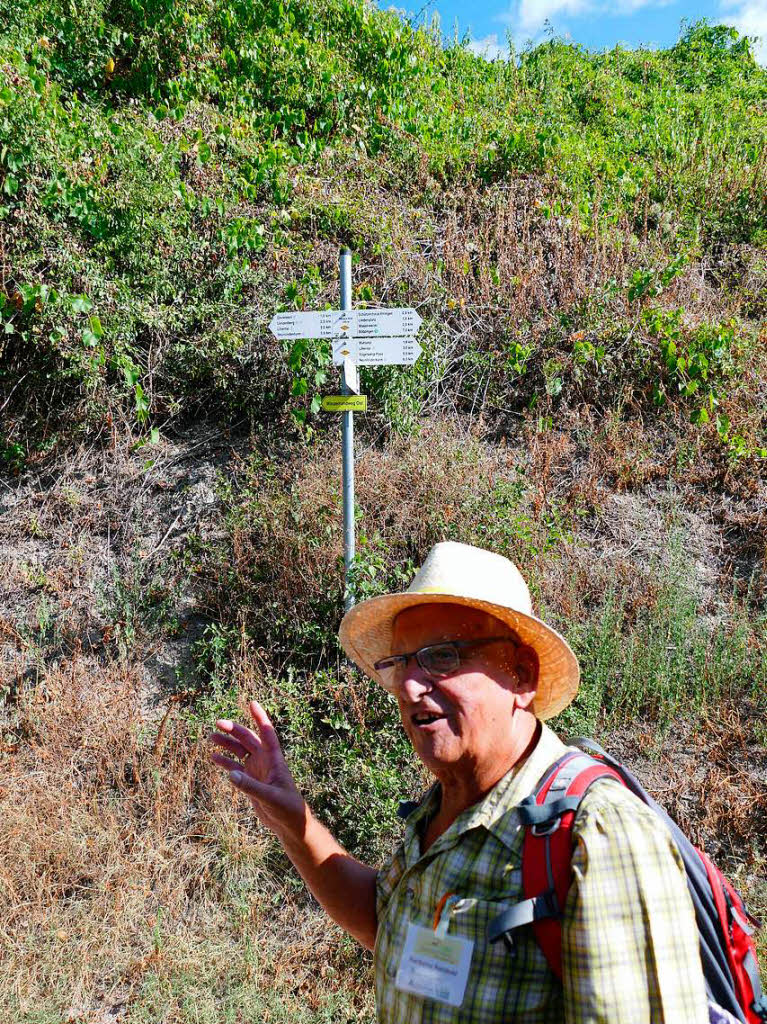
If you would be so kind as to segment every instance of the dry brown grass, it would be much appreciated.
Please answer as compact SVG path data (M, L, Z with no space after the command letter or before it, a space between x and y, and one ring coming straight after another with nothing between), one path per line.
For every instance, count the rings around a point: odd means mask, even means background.
M239 483L232 511L236 522L232 530L231 568L234 578L260 613L267 597L281 611L299 617L319 601L339 602L342 582L341 477L340 452L335 440L316 447L309 463L302 454L286 463L265 463L259 457L245 461L234 471ZM417 437L395 439L384 449L371 445L358 449L356 468L356 499L363 511L358 546L361 551L372 544L390 566L423 554L430 544L447 533L471 529L478 504L489 495L498 473L508 468L509 456L486 448L471 435L443 424L428 424Z
M11 1021L75 1021L94 1024L112 1011L111 1020L217 1021L221 1005L241 1006L242 1020L294 1006L296 1021L336 999L339 972L344 964L345 1002L365 1015L365 993L355 995L354 976L360 973L361 959L290 884L271 841L207 760L205 740L196 740L171 706L160 728L143 723L138 710L140 673L135 669L97 666L76 658L47 673L43 682L21 695L0 753L0 898L5 909L0 954L0 1019ZM190 1003L198 1002L199 1017L192 1015Z

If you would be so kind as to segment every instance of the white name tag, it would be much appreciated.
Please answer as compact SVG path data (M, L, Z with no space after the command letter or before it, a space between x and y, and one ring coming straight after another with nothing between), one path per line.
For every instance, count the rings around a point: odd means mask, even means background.
M430 929L410 923L395 983L400 990L458 1007L462 1004L468 977L474 944L471 940L440 934Z

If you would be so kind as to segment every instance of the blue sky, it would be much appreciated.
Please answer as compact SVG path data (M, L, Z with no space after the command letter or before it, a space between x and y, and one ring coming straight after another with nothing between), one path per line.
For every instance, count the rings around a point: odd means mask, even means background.
M428 21L438 13L443 34L452 37L456 24L459 36L469 33L472 40L471 47L491 58L507 54L507 36L521 49L531 39L535 44L547 38L547 21L555 34L596 50L610 48L619 43L626 46L667 47L677 40L683 18L692 21L705 17L712 21L732 24L743 33L762 37L756 49L758 60L767 66L767 0L656 0L477 0L473 4L454 0L416 0L416 7L407 9L410 16L419 14Z

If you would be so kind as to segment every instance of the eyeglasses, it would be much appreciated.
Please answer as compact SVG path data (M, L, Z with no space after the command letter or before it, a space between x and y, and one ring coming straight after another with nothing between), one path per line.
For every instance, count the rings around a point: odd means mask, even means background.
M402 680L408 661L414 657L428 680L437 681L445 678L458 670L467 659L461 653L489 644L506 641L519 646L514 637L508 635L501 637L495 637L464 641L454 640L426 646L414 652L389 656L374 663L374 667L379 674L383 685L394 693Z

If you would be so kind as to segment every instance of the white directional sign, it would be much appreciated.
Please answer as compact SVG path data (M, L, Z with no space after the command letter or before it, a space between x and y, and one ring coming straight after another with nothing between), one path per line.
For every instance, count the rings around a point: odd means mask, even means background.
M268 326L277 339L285 340L350 337L360 338L377 337L413 337L417 332L423 320L413 308L393 308L389 309L361 309L344 312L333 310L310 312L284 312L276 314Z
M392 309L369 309L353 311L356 315L357 319L356 329L350 331L351 335L359 338L372 337L386 338L394 336L399 337L415 337L423 320L413 308L394 308Z
M312 312L284 312L276 314L269 325L271 331L278 339L287 340L314 338L331 338L349 334L352 321L352 313L333 310Z
M392 337L376 337L370 338L351 337L333 341L333 362L338 365L342 365L345 359L351 359L357 365L413 365L422 352L422 348L414 338Z

